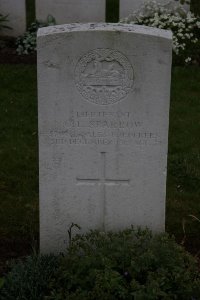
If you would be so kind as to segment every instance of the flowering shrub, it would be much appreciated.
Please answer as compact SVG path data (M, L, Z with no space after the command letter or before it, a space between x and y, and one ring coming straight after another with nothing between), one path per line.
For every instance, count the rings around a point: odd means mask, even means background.
M147 1L139 10L130 15L126 18L121 20L122 23L128 23L133 24L144 25L148 26L155 27L162 29L172 30L173 34L173 42L174 62L177 63L186 64L199 61L200 55L200 17L195 15L190 12L186 12L183 5L179 4L175 5L172 1L166 5L159 4L155 1Z
M37 47L36 42L37 32L39 28L48 26L53 25L55 25L55 20L52 16L48 16L47 21L45 22L40 22L36 20L35 22L31 24L27 31L26 31L24 35L19 37L16 42L17 48L16 50L19 55L25 54L29 54L35 52Z

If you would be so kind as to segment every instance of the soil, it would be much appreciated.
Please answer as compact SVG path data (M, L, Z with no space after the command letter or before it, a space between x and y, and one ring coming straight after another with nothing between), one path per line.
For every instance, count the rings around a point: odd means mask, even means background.
M6 37L1 37L0 35L0 64L36 64L36 53L31 54L27 55L18 55L16 51L16 41L14 38Z

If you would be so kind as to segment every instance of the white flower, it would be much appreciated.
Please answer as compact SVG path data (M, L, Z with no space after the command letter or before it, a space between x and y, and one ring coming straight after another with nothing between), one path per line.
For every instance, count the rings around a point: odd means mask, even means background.
M189 57L185 59L185 63L189 63L191 61L191 57Z
M167 29L172 30L173 34L173 51L178 55L186 55L186 43L191 46L191 43L196 44L199 40L196 31L197 28L200 28L200 17L196 18L191 12L186 13L182 5L180 4L174 8L174 6L165 5L158 3L154 0L153 1L149 1L143 4L139 10L129 16L128 20L123 20L122 22L141 24L148 26ZM187 63L191 61L191 57L187 57L185 61Z
M197 43L198 41L198 39L196 38L192 40L193 43Z
M183 37L183 34L182 33L178 33L177 36L182 37Z

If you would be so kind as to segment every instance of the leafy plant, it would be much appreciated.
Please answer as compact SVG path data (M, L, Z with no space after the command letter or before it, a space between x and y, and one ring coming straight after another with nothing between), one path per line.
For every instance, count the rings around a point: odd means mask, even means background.
M184 235L182 240L181 244L184 245L187 239L186 230L186 225L188 221L188 219L187 221L185 217L182 221L182 226ZM200 219L197 217L191 214L187 216L191 218L192 218L193 221L198 221L196 222L200 223ZM198 255L200 252L199 250L196 256L198 256Z
M164 29L171 30L173 33L173 44L174 62L178 64L188 64L192 62L197 62L200 58L200 17L195 15L190 12L186 12L183 5L179 4L175 5L170 2L166 5L159 4L155 0L145 2L143 6L142 5L140 9L121 21L121 22L126 23L142 25Z
M16 42L17 48L16 50L19 55L26 54L30 54L36 51L37 46L36 44L37 32L39 28L44 27L51 26L56 24L55 18L53 16L49 15L47 18L46 22L41 22L37 20L30 25L28 29L25 33L24 35L19 37Z
M29 257L24 263L20 263L14 267L5 279L0 294L2 300L99 300L131 300L135 299L156 300L168 299L185 300L197 300L200 296L200 275L198 269L196 260L190 255L170 237L166 234L153 235L148 229L144 230L131 228L120 232L106 232L92 231L84 235L78 235L72 239L66 255L56 257L52 256L39 256Z
M9 22L8 17L8 15L6 15L0 14L0 31L3 29L13 29L9 26L5 24L8 22Z
M35 255L31 257L27 257L24 262L20 261L17 264L13 266L12 270L6 277L4 281L3 286L0 291L0 300L43 300L44 296L48 289L48 284L51 278L55 272L56 267L57 269L58 260L55 256L49 255L51 256L39 256Z
M199 299L200 295L200 275L199 275L196 261L181 247L176 244L175 241L166 234L154 235L148 230L136 230L133 228L116 233L93 231L85 235L77 235L72 241L67 255L62 258L55 277L51 284L52 294L47 299L55 300L62 299L70 300L75 299L82 299L95 300L106 299L110 300L123 299L129 300L134 299L181 299L179 300Z

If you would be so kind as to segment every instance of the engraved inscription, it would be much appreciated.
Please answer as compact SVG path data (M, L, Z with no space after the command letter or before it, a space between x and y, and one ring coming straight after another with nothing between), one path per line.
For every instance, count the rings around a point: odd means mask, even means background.
M74 146L100 145L112 146L115 145L127 146L131 145L140 146L157 146L162 144L162 140L158 132L155 132L147 128L145 124L137 119L132 113L125 111L71 111L70 117L63 122L56 122L54 128L47 132L40 132L44 137L47 144L61 145L65 145L65 144Z
M132 91L133 85L133 80L134 74L133 69L128 59L123 54L118 51L110 49L96 49L89 52L82 57L78 62L75 69L75 81L77 88L83 97L90 102L101 105L106 105L113 104L119 101L125 97L128 93Z

